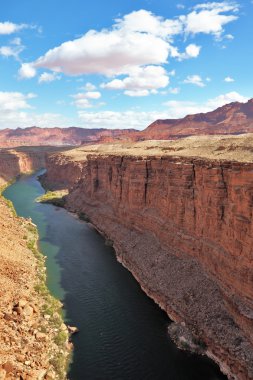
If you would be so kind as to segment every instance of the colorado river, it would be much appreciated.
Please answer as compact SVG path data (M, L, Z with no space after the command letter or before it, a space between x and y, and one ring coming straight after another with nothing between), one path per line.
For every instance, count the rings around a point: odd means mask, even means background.
M80 331L73 339L75 347L73 361L70 367L69 376L71 380L221 380L227 379L220 372L216 365L206 358L193 355L180 351L170 340L167 334L168 319L164 312L142 292L138 284L128 271L117 262L113 248L105 246L105 240L92 228L86 223L79 220L63 209L50 205L36 203L35 199L44 193L43 189L37 179L37 175L22 176L4 192L4 196L12 201L19 216L30 217L37 226L40 238L39 243L40 250L47 256L48 287L55 296L63 301L64 305L65 319L68 324L79 327Z

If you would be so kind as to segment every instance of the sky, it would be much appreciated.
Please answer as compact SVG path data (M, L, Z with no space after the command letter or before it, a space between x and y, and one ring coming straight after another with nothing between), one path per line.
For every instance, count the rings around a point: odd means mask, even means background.
M2 0L0 8L0 129L35 126L44 127L62 127L75 126L87 128L132 128L143 129L156 119L181 118L188 114L210 111L229 102L238 101L244 102L253 97L253 78L252 71L253 49L252 39L253 33L253 0L214 2L207 2L192 0L89 0Z

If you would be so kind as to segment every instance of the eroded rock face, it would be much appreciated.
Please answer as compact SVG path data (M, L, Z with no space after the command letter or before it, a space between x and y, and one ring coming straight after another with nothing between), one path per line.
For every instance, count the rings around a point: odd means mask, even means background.
M49 153L63 149L64 148L44 147L21 147L13 149L0 149L0 186L3 185L11 180L21 173L28 173L45 167L45 163L48 152Z
M85 213L96 226L113 242L118 258L135 276L147 294L153 298L168 314L174 321L186 323L187 328L207 345L208 355L216 360L231 379L245 380L253 379L253 269L252 255L253 235L252 207L253 203L253 164L246 163L176 157L126 157L110 155L99 155L90 154L82 163L82 170L78 172L75 186L73 176L69 183L73 187L67 199L67 206L71 211ZM63 172L71 172L72 163L70 159L57 159L53 157L49 162L49 173L53 173L57 182L57 172L62 179Z

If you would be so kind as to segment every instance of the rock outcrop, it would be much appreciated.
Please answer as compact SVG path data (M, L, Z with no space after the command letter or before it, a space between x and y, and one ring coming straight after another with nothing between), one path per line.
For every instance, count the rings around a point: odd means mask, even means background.
M65 183L72 187L66 200L68 209L75 212L85 214L108 239L112 240L118 258L135 276L146 293L158 303L168 314L172 320L184 325L194 338L207 348L207 354L215 360L230 379L245 380L253 379L253 264L252 260L253 228L252 210L253 206L253 162L244 158L242 149L242 160L238 154L238 161L229 161L231 144L241 139L231 137L230 142L222 142L223 149L219 159L205 158L205 148L198 158L192 152L180 157L180 151L174 152L169 149L174 143L167 143L167 151L163 144L158 155L158 146L142 148L142 154L134 155L138 150L116 146L112 149L105 147L90 147L51 156L48 161L48 179L57 182L58 174L61 186L64 173L71 173L71 167L79 168L76 172L76 184L72 175L69 184L65 177ZM249 157L248 153L253 150L252 137L243 138L248 142L245 147L245 157ZM218 137L216 148L220 147L221 141Z

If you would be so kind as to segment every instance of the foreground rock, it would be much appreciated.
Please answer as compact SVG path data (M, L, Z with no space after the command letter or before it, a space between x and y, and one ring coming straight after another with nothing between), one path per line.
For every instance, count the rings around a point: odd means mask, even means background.
M69 182L70 192L66 199L66 207L91 221L113 244L119 261L131 271L147 294L157 302L178 325L169 332L181 347L193 348L198 352L198 347L217 362L230 379L246 380L253 379L253 265L252 261L253 227L252 209L253 190L252 135L227 138L215 137L209 144L209 151L205 146L205 139L201 142L190 139L192 149L187 148L189 140L173 143L148 142L133 146L111 145L81 148L50 157L47 162L48 168L47 179L51 184L59 178L58 186L63 184L64 173L75 172L76 178L72 175ZM232 153L238 161L229 160ZM194 153L194 146L199 153L197 159ZM65 185L69 181L65 176Z
M20 380L50 380L55 379L62 380L66 379L66 370L68 361L70 346L68 342L68 335L67 328L62 322L60 311L61 305L58 301L51 297L45 285L45 272L44 259L36 249L37 233L35 227L30 221L15 216L4 199L0 196L0 380Z

